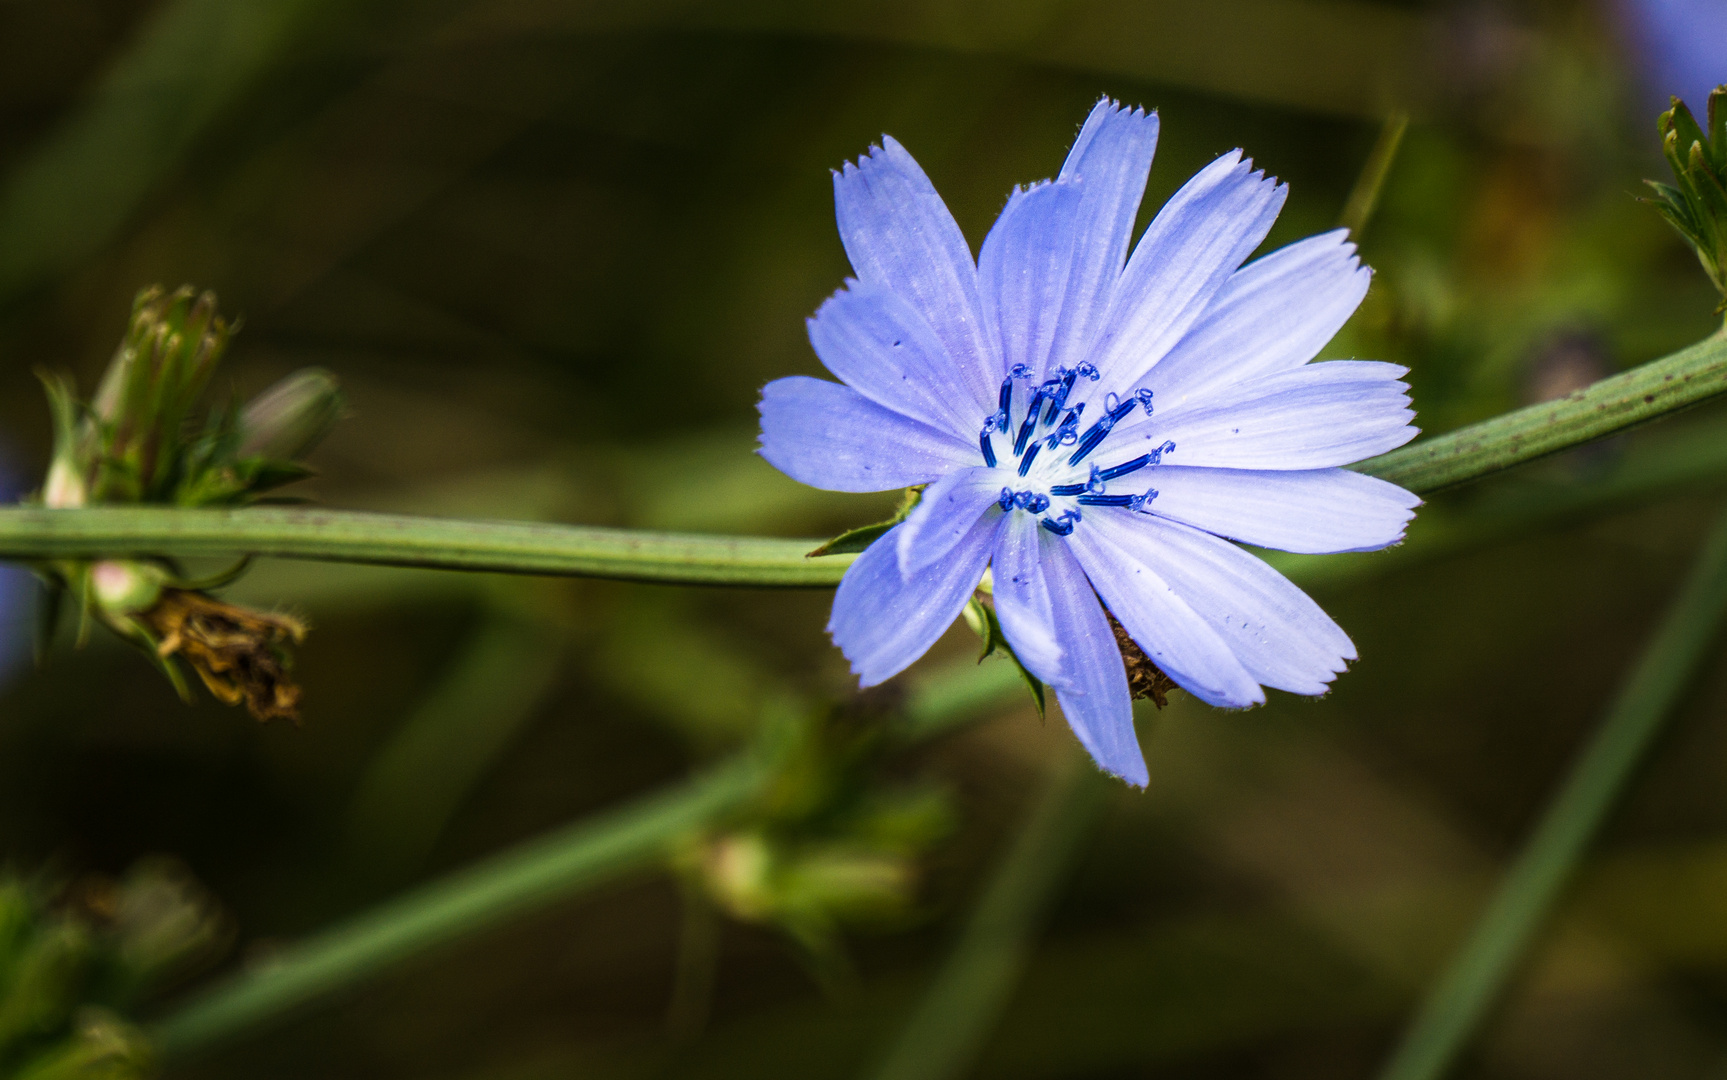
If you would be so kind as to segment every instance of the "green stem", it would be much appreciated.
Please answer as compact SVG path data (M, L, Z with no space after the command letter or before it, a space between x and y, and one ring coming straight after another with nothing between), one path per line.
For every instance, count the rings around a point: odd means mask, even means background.
M1380 1078L1384 1080L1436 1080L1447 1070L1499 997L1633 771L1702 662L1727 610L1727 518L1725 514L1714 528L1690 576L1598 730L1549 806L1470 936L1432 990Z
M1023 827L991 879L962 936L874 1076L874 1080L938 1080L965 1075L1015 991L1042 919L1065 878L1079 843L1101 811L1113 787L1077 750L1059 764Z
M1597 382L1562 399L1526 407L1446 434L1423 440L1354 466L1359 471L1389 480L1421 495L1478 479L1551 454L1657 420L1727 392L1727 336L1716 334L1679 352Z
M272 957L267 965L242 971L201 991L155 1027L152 1034L165 1057L188 1053L279 1017L312 1000L351 985L387 967L624 874L656 865L670 844L741 806L758 793L766 773L753 756L741 756L696 780L528 842L385 903Z
M809 561L805 555L818 541L682 534L516 522L473 521L301 508L262 507L237 510L189 510L154 507L97 507L73 510L18 507L0 509L0 558L29 559L139 555L204 556L253 555L459 570L583 576L682 584L778 586L835 586L852 559L848 555Z
M255 508L240 510L187 510L151 507L104 507L57 511L17 506L0 509L0 558L29 560L134 555L200 556L241 554L461 570L588 576L686 584L827 587L837 583L850 561L848 556L806 559L814 541L682 534L509 522L468 521L300 508ZM1727 391L1727 337L1717 335L1670 356L1600 382L1565 399L1521 409L1372 459L1355 467L1421 494L1460 484L1663 417Z

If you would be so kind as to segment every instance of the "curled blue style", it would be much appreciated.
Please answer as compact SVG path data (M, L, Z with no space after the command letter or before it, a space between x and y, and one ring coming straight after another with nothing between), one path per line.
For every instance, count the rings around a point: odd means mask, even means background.
M1372 550L1400 541L1419 500L1399 487L1341 467L1400 446L1415 435L1401 366L1361 361L1309 363L1358 307L1371 280L1343 230L1310 237L1242 265L1268 234L1287 192L1235 151L1201 170L1163 207L1135 244L1131 234L1157 140L1158 117L1104 100L1092 110L1056 179L1014 190L976 257L918 163L891 137L834 176L838 229L856 275L807 324L813 349L838 383L800 376L776 380L762 390L760 453L796 480L835 491L873 491L927 484L915 510L856 559L840 583L828 629L865 686L893 677L926 651L960 613L988 568L1000 626L1023 664L1052 688L1073 731L1101 767L1139 786L1149 779L1135 733L1124 658L1109 616L1169 678L1205 703L1240 708L1264 701L1264 686L1317 696L1357 654L1347 635L1304 593L1236 542L1303 553Z

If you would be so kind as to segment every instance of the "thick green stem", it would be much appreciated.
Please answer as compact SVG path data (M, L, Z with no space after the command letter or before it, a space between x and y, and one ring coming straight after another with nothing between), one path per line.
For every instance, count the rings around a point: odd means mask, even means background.
M1408 446L1354 466L1359 471L1389 480L1421 495L1464 483L1656 420L1727 392L1727 336L1717 334L1683 350L1599 382L1559 400L1533 405Z
M241 554L458 570L582 576L684 584L818 587L835 585L853 558L846 555L810 561L805 555L819 541L683 534L514 522L472 521L300 508L267 507L238 510L186 510L152 507L96 507L72 511L20 507L0 509L0 558L30 559L137 555L226 556Z
M312 509L183 510L148 507L105 507L57 511L20 507L0 509L0 560L135 555L201 556L243 554L460 570L603 577L685 584L822 587L837 584L851 557L805 558L815 541L682 534L509 522L464 521ZM1727 391L1727 336L1718 335L1678 353L1600 382L1561 401L1532 406L1394 451L1355 467L1421 494L1456 485L1654 420Z
M1589 745L1581 755L1466 942L1429 995L1382 1076L1382 1080L1436 1080L1448 1069L1500 996L1633 771L1709 651L1727 608L1727 516L1721 517L1690 576Z
M203 990L152 1030L161 1052L168 1056L189 1052L275 1019L313 999L340 990L435 947L472 934L630 872L655 866L672 843L747 803L758 792L767 772L752 756L742 756L692 782L528 842L388 902L273 956L266 966L240 972Z

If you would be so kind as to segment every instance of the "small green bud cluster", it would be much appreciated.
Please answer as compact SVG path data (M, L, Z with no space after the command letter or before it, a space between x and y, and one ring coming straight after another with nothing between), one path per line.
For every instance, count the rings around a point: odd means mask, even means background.
M215 295L183 287L170 293L153 286L136 296L129 327L90 404L81 404L69 379L46 377L57 445L41 499L48 507L69 508L99 503L150 503L193 507L242 504L309 473L299 460L327 434L342 411L342 397L333 375L315 368L295 373L242 407L216 407L200 427L192 422L194 410L213 379L235 328L218 314Z
M681 854L680 867L702 895L735 919L778 926L798 943L823 976L835 976L844 965L838 934L846 926L893 926L916 914L921 856L952 829L952 808L945 791L927 786L884 782L875 769L886 746L884 717L849 707L823 709L792 706L768 723L764 740L774 776L757 806L732 828L705 836Z
M138 1080L152 1073L151 1047L142 1032L122 1017L153 990L216 958L232 937L226 919L175 863L145 860L119 882L89 881L58 891L7 874L0 877L0 1075L26 1080Z
M214 293L152 287L137 294L126 332L91 402L82 402L69 378L44 376L54 425L55 451L39 500L50 509L73 509L96 504L156 504L186 507L243 505L310 472L301 460L327 435L343 411L343 398L334 375L318 368L296 371L249 402L215 407L200 424L194 414L217 372L235 328L219 315ZM211 693L228 704L244 703L258 719L297 718L300 692L289 676L289 647L304 638L305 627L295 619L227 606L205 594L243 573L245 563L211 580L184 581L175 563L162 559L108 559L96 561L59 560L36 567L48 586L40 648L49 644L64 596L70 593L82 618L80 641L91 616L148 654L184 699L191 690L178 664L188 664Z
M1650 201L1696 253L1707 275L1724 297L1718 312L1727 311L1727 84L1710 92L1706 111L1707 129L1699 124L1685 104L1675 96L1670 109L1659 117L1658 126L1664 152L1677 182L1675 186L1646 180L1657 194Z

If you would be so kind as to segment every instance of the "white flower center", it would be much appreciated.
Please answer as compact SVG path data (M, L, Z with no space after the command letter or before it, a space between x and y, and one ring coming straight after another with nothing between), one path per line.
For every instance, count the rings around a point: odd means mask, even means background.
M1091 363L1082 363L1072 370L1058 368L1054 376L1035 388L1026 387L1024 408L1016 407L1015 383L1031 379L1024 365L1018 365L1002 383L998 411L984 420L978 444L987 467L1013 469L1022 481L1002 489L999 506L1005 511L1017 508L1041 517L1040 525L1058 536L1068 536L1082 519L1084 507L1108 506L1142 512L1158 493L1153 487L1136 493L1110 493L1108 483L1160 463L1163 455L1175 451L1175 443L1167 441L1153 451L1109 467L1090 459L1118 423L1139 407L1151 416L1153 392L1142 387L1124 400L1111 391L1099 402L1072 401L1081 379L1096 383L1100 375ZM1088 404L1095 406L1096 420L1081 428ZM997 436L1006 436L1009 444L998 448Z

